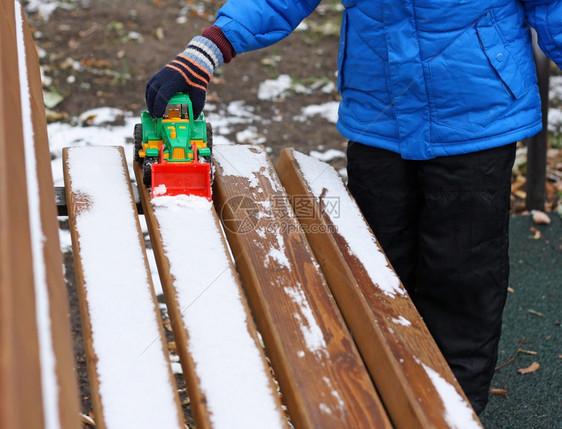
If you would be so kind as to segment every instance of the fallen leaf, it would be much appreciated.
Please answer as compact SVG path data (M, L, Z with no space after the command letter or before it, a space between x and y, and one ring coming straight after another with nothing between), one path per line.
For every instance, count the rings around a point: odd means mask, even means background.
M519 175L511 186L511 191L512 193L516 193L518 191L525 185L526 181L526 179Z
M154 36L159 40L163 40L165 37L164 30L162 27L158 27L154 32Z
M537 353L538 352L529 350L521 349L520 349L520 353L531 355L537 355Z
M520 374L526 374L535 372L540 368L540 364L536 361L532 363L532 364L525 368L521 368L516 371Z
M501 395L507 397L508 395L506 389L502 389L492 388L491 390L490 388L490 393L493 394Z
M75 68L76 61L72 58L70 57L68 57L60 63L58 67L62 70L66 70L71 68Z
M99 28L99 24L95 23L91 26L91 27L85 30L83 30L78 33L80 37L85 38L83 37L87 37L93 33Z
M541 237L541 233L537 228L533 227L531 227L530 230L532 232L534 232L534 235L529 238L536 239L540 239Z
M551 221L550 217L545 213L541 211L537 210L532 210L531 213L533 222L536 224L543 225L548 225L552 222Z
M44 91L43 95L44 101L45 106L49 109L51 109L55 107L59 104L64 100L64 96L63 96L59 93L55 91Z
M80 62L83 65L88 67L105 68L111 68L111 64L112 63L107 60L101 59L103 60L91 59L81 59Z
M90 417L84 414L80 414L82 423L84 423L95 427L96 426L94 420Z
M544 317L543 313L530 309L528 309L527 312L536 316L540 317Z
M169 319L165 319L163 322L164 328L169 331L172 332L172 328L171 323Z
M46 118L48 122L52 122L64 119L68 118L68 114L64 112L57 112L49 109L45 109Z
M508 292L513 293L516 291L511 287L508 287Z
M79 48L80 46L80 42L77 40L73 38L71 38L68 43L68 47L72 50L75 50Z
M552 183L548 180L546 181L545 182L545 188L548 200L549 199L554 198L556 193L556 190Z

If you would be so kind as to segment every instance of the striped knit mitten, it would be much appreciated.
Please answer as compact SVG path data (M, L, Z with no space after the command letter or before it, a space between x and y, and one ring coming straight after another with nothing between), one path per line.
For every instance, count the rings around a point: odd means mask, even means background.
M217 45L207 37L197 36L188 45L185 50L153 76L147 83L145 96L148 110L151 116L156 118L163 116L169 100L176 92L184 92L189 94L193 107L193 112L195 119L199 116L205 103L207 87L215 69L221 66L224 61L223 54Z

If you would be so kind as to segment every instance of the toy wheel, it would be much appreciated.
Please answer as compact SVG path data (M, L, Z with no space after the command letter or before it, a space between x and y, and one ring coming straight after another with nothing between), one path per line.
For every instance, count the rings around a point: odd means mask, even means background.
M157 158L155 157L146 157L145 159L144 157L143 170L143 182L147 188L150 188L152 184L152 165L157 162Z
M212 149L213 141L213 134L212 125L208 122L206 123L207 131L207 147L211 149Z
M137 162L142 163L143 159L139 154L139 151L142 150L142 140L143 134L142 125L143 124L139 123L134 125L134 160Z

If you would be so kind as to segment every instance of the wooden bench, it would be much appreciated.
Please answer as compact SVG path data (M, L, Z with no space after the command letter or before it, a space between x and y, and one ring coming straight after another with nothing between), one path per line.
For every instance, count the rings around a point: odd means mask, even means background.
M3 1L0 5L0 338L0 428L79 428L79 406L73 359L67 295L63 274L48 143L38 58L32 38L18 3Z
M274 168L262 146L214 145L214 204L188 197L150 199L143 184L138 189L149 231L186 385L197 427L289 427L289 422L297 428L338 427L369 428L482 427L340 178L330 166L298 153L287 150ZM37 56L21 11L10 2L1 3L0 50L0 294L0 428L79 428L79 410L64 280ZM66 148L64 158L66 199L72 238L90 384L96 428L184 427L183 418L147 260L137 209L122 147ZM142 174L136 165L137 183Z
M307 236L372 377L396 427L479 427L478 421L458 383L417 311L339 175L331 166L303 154L286 149L276 165L283 184L291 198L296 215L303 226Z

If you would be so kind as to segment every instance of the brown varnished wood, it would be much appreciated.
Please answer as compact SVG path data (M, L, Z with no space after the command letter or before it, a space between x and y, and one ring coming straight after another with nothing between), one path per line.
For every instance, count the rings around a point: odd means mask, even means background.
M32 253L28 211L22 124L14 2L4 0L0 5L0 227L0 427L8 429L31 428L43 428L43 417L38 340L36 320Z
M245 161L249 154L263 153L263 164L255 166L255 178L260 184L252 187L247 177L225 174L219 157L215 156L216 173L214 183L214 199L216 208L222 219L235 262L258 327L263 336L266 348L294 425L303 428L336 427L371 428L390 427L389 421L342 317L305 239L282 191L273 168L262 148L239 145L235 157L224 161L234 166ZM306 301L327 346L319 351L310 351L301 329L301 323L307 316L287 291L289 287ZM276 262L267 256L272 246L279 238L282 243L288 265ZM284 223L284 230L276 231L276 222ZM276 204L275 210L267 209L270 203ZM214 154L222 149L216 146Z
M59 239L57 213L55 202L54 187L51 169L51 158L47 133L47 125L43 101L43 95L38 56L34 42L24 16L24 36L31 105L31 111L37 166L37 172L40 200L40 213L44 239L43 255L45 262L47 287L49 298L49 313L51 324L53 347L56 360L55 368L58 386L58 410L61 428L75 428L80 427L79 411L79 395L75 374L68 301L64 276L62 269L63 265Z
M313 203L313 216L301 216L300 221L307 226L307 237L314 251L372 377L395 426L401 428L449 427L444 415L443 401L419 361L433 369L461 395L469 406L460 387L411 300L407 295L392 298L382 292L349 247L346 239L337 233L327 211L320 210L322 202L315 198L302 174L291 150L284 150L276 166L280 178L289 195L308 196ZM401 315L412 323L409 327L391 322ZM318 230L333 230L331 234L311 232ZM350 219L351 222L366 222L362 219ZM340 198L352 198L347 192Z
M96 426L104 429L107 427L103 409L103 400L100 394L97 367L98 359L93 341L91 318L88 306L88 293L85 282L81 248L79 240L80 236L77 229L77 217L82 210L87 210L92 203L89 196L74 190L71 176L68 170L69 153L67 147L63 151L63 166L66 196L73 250L76 281L80 306L84 344L86 355L89 381ZM150 271L143 238L132 190L131 184L129 183L129 197L134 215L130 220L136 224L139 243L142 248L147 278L151 281ZM162 324L158 323L159 336L158 341L164 355L168 358L167 344ZM178 395L174 394L175 406L177 411L178 427L183 426L182 413ZM113 148L119 152L122 162L122 167L124 175L129 176L124 153L122 146ZM155 315L159 314L157 299L151 287L152 301ZM168 373L170 385L174 387L174 393L176 384L170 367Z
M196 365L190 352L189 346L189 331L183 322L182 310L177 296L175 280L170 273L170 263L165 248L165 244L160 231L160 227L152 205L150 201L150 193L144 185L142 179L142 170L139 163L134 162L134 169L143 208L150 234L152 246L157 264L166 303L183 372L190 398L190 407L193 413L198 428L213 428L205 395L201 388L196 369ZM240 284L238 284L242 304L246 313L247 329L261 355L263 366L267 372L268 365L259 341L257 330ZM277 398L277 411L281 417L284 413L277 395L275 383L269 371L269 387L273 396ZM227 269L231 270L233 278L239 280L232 261ZM219 218L213 208L212 213L218 230L220 230ZM228 253L228 246L223 237L224 252ZM186 221L179 218L178 222Z

